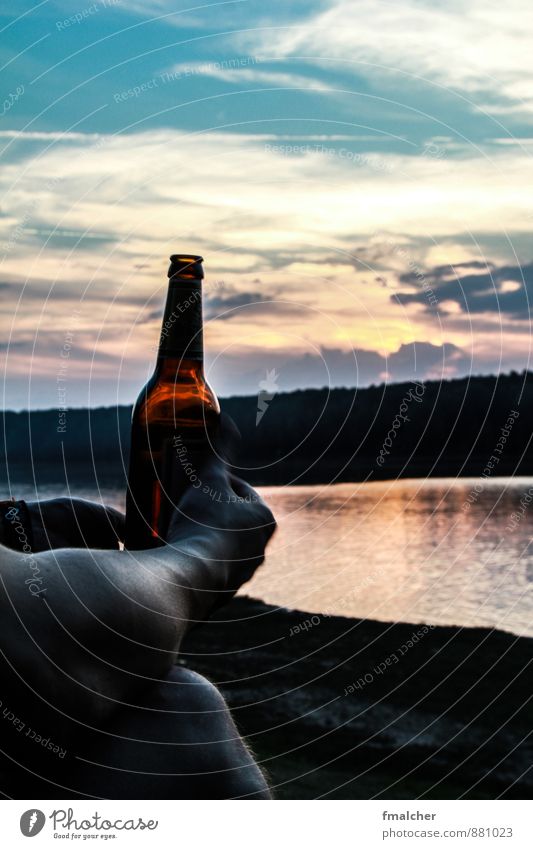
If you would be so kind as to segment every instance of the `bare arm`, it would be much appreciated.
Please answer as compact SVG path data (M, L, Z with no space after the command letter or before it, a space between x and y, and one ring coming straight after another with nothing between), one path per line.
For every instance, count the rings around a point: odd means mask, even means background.
M6 626L0 630L0 646L5 659L22 680L31 681L34 692L50 704L58 703L90 723L99 723L144 686L164 676L174 662L183 637L192 622L205 619L213 608L232 595L263 560L265 547L275 527L271 512L251 488L229 476L222 464L213 460L203 473L201 488L187 492L169 532L169 544L161 548L142 552L66 548L29 555L4 550L0 611ZM26 580L38 577L40 592L33 595Z

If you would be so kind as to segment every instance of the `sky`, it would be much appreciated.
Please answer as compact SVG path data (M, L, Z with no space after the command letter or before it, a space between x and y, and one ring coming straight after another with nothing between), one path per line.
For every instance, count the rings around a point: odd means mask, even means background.
M0 345L4 360L3 407L17 409L131 403L153 368L171 253L186 251L205 256L206 370L219 396L256 393L262 380L274 381L278 391L325 386L350 386L505 372L529 368L531 348L529 294L533 293L533 50L533 7L525 0L450 0L442 4L421 0L305 0L238 0L197 4L180 0L20 1L0 13L2 88L0 110Z

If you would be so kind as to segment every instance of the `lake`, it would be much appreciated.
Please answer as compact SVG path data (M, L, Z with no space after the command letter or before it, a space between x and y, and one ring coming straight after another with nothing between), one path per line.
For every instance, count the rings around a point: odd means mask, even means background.
M243 592L280 606L309 611L383 620L448 625L497 627L521 635L533 636L533 551L531 533L533 510L533 478L407 480L326 486L264 487L259 489L272 508L280 524L265 563ZM124 508L124 493L103 486L100 491L77 485L70 493ZM65 491L58 486L47 485L39 488L39 498L53 497ZM15 497L35 498L35 488L16 486Z

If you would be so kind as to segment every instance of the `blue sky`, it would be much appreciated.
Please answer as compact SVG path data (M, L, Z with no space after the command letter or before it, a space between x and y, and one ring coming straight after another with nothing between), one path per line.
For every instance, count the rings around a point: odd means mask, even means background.
M56 407L60 371L68 405L130 402L153 365L168 254L183 249L203 254L206 261L206 341L209 375L220 395L254 391L267 372L276 369L280 389L497 372L528 367L530 352L529 294L533 291L532 200L533 97L532 10L526 2L379 2L235 2L198 4L178 2L20 2L1 17L0 198L0 343L5 359L4 406Z

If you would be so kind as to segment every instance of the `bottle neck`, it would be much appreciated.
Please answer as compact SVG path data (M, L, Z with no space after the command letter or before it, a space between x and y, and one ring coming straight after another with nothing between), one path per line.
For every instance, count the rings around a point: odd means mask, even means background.
M177 277L170 280L162 324L160 338L158 354L158 364L164 365L166 360L183 361L195 361L203 365L203 328L202 305L202 280L197 278L187 279Z
M204 369L203 361L199 359L189 359L182 357L158 357L153 376L156 381L173 385L184 382L195 383L199 381L205 382Z

